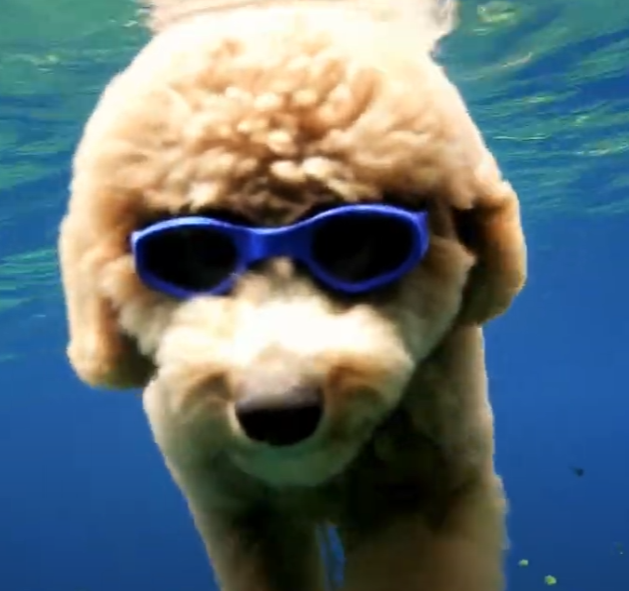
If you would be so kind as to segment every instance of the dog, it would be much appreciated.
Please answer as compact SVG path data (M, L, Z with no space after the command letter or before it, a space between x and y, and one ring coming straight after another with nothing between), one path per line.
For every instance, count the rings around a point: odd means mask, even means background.
M438 42L456 26L455 7L450 0L150 0L147 11L151 38L128 67L108 84L85 128L74 158L70 202L60 226L59 257L69 328L68 358L80 379L90 386L120 390L141 388L144 407L156 444L185 499L223 591L322 591L327 583L319 545L321 528L334 527L344 548L342 588L348 591L500 591L503 587L506 498L494 467L493 418L488 396L482 325L506 311L526 281L526 250L518 200L472 119L459 92L435 57Z

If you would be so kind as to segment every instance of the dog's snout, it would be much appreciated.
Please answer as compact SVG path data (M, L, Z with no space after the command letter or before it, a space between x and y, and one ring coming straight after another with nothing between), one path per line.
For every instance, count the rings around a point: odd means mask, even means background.
M323 396L321 390L315 387L298 386L284 393L268 395L263 393L257 393L246 395L237 402L235 406L236 417L244 433L252 440L274 446L290 446L306 440L314 434L323 416Z

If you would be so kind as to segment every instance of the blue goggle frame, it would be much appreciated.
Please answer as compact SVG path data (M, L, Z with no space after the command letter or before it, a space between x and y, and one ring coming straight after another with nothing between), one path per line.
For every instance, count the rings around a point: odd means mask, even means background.
M353 204L333 208L291 225L277 228L263 228L238 225L210 217L190 216L161 221L131 234L130 243L137 273L142 282L150 288L178 299L185 299L201 295L221 295L230 291L238 279L256 262L277 257L286 257L304 265L315 279L333 290L347 294L365 293L384 286L402 277L420 262L427 252L429 244L428 216L426 211L417 212L383 204ZM332 221L345 220L353 221L367 218L399 224L399 231L407 230L409 238L406 256L390 270L359 281L349 281L335 275L321 263L313 252L313 245L317 232L325 231L326 225ZM226 271L224 278L213 285L198 289L193 289L174 283L159 275L147 262L152 240L162 238L169 233L190 230L220 234L222 239L228 239L236 254L232 270ZM378 248L387 249L387 239L384 235Z

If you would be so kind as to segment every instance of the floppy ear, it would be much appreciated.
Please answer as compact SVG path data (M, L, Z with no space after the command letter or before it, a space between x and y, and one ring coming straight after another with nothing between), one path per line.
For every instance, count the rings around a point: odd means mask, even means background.
M489 180L482 182L472 207L468 209L455 209L455 223L459 239L476 256L476 262L472 270L466 286L459 321L465 324L483 324L506 311L512 301L522 288L526 279L526 246L521 224L519 202L516 194L509 183L501 179L497 167Z
M101 253L96 252L89 239L91 226L88 220L77 220L77 213L71 211L62 222L60 230L59 251L61 274L68 320L69 342L67 353L74 370L83 381L92 386L113 389L125 389L146 386L153 369L152 363L140 353L135 342L120 331L117 322L116 313L112 306L98 291L97 270L103 262Z

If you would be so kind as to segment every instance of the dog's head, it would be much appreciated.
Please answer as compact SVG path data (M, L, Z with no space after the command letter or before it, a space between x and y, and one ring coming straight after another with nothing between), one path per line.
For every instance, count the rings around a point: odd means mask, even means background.
M177 11L169 0L155 1L154 24L159 31L126 71L111 82L87 126L75 159L71 201L61 229L60 256L70 329L69 357L79 376L89 384L114 388L146 387L145 406L159 445L172 462L225 457L242 470L271 484L318 484L341 470L402 397L412 374L456 323L481 324L504 311L524 283L525 251L516 196L501 174L457 92L431 57L432 46L448 27L433 0L415 0L420 10L375 11L357 2L302 2L210 9L210 1L189 3L191 11ZM289 257L265 259L239 273L228 293L180 298L149 288L139 277L130 244L132 233L162 220L192 215L210 216L260 228L279 228L347 203L387 203L408 211L426 211L429 227L429 248L420 262L399 279L376 290L352 295L329 289ZM398 236L384 232L378 235L332 232L326 239L328 253L342 266L363 265L393 246ZM165 251L163 259L190 272L186 250Z

